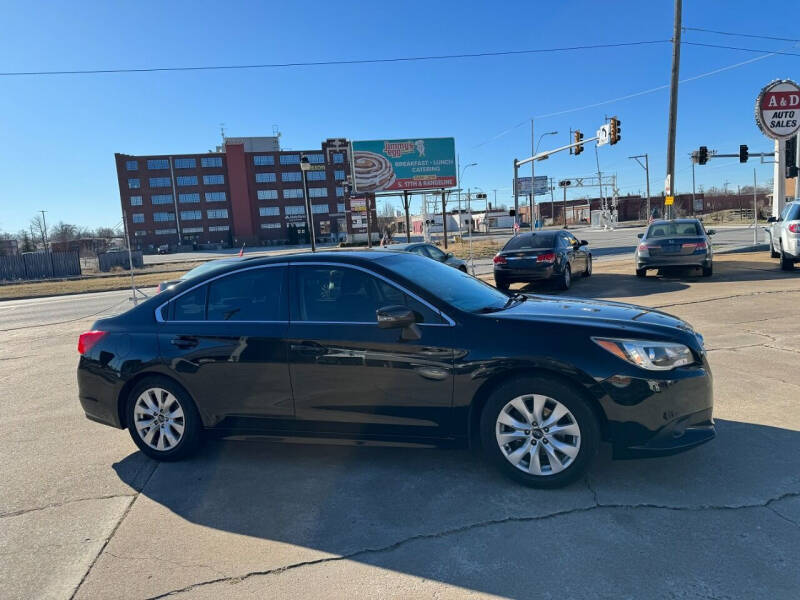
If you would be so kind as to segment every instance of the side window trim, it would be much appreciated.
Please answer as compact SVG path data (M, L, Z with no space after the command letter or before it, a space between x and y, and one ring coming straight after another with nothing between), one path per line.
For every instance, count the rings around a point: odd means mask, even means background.
M154 311L155 318L158 323L172 322L173 304L177 299L201 286L206 285L216 280L246 271L278 267L289 267L289 262L282 262L263 265L257 265L233 270L202 281L161 304ZM237 321L235 323L288 323L288 318L283 320L275 320ZM230 321L209 321L205 319L201 321L194 321L184 320L178 322L182 323L230 323ZM163 319L162 312L166 306L168 309L168 319ZM208 305L208 290L205 295L206 307L204 314L207 315Z
M446 314L425 300L396 282L372 270L356 265L343 263L316 261L301 262L290 262L291 271L294 267L309 266L322 266L329 267L334 266L340 268L348 268L358 270L383 281L420 302L442 318L446 322L440 323L419 323L418 326L429 327L450 327L455 326L455 322ZM291 311L289 317L290 322L307 323L325 323L334 324L363 325L375 325L377 321L373 322L354 322L324 321L293 321ZM293 275L291 280L296 280L296 275Z

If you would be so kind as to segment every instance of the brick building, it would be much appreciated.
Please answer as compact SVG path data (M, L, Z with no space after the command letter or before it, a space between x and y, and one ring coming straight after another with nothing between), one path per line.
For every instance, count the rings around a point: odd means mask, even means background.
M306 156L312 168L306 173L315 233L318 240L353 240L366 237L366 231L354 226L359 221L349 218L349 198L345 197L343 185L350 172L347 141L342 139L328 139L316 150L280 150L278 137L227 138L216 152L194 154L135 156L116 153L115 158L123 213L133 247L147 251L164 244L175 246L220 244L224 246L285 244L292 240L305 238L306 214L300 157Z

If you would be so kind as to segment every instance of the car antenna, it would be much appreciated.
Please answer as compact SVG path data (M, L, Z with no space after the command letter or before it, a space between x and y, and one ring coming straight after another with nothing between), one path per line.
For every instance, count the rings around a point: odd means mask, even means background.
M242 257L243 255L244 250L246 245L246 242L244 242L238 254L239 257Z

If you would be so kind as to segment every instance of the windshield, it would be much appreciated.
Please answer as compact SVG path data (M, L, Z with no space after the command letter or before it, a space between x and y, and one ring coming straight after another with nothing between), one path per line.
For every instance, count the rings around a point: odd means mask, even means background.
M702 236L703 232L702 227L699 222L666 222L662 223L656 223L650 226L646 236L648 238L679 236Z
M500 310L508 304L510 297L495 288L468 274L439 262L407 255L396 255L380 261L381 265L407 280L412 281L446 303L466 312L487 312L493 310Z
M183 280L187 280L212 272L230 265L232 261L228 260L214 260L205 263L188 271L179 279Z

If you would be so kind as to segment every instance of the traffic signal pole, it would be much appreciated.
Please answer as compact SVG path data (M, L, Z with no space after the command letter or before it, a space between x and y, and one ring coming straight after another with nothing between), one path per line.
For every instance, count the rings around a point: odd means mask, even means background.
M674 17L673 48L671 72L670 97L668 128L667 171L667 179L669 191L668 195L674 195L677 191L675 181L675 148L678 94L681 34L682 0L675 0ZM673 210L671 206L667 206L668 213L667 218L671 218Z

